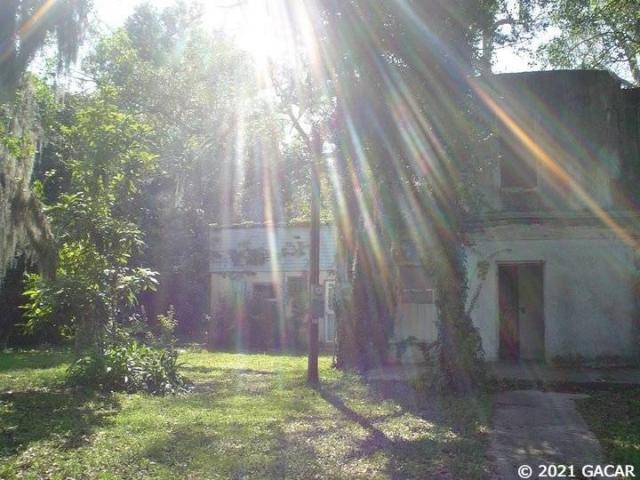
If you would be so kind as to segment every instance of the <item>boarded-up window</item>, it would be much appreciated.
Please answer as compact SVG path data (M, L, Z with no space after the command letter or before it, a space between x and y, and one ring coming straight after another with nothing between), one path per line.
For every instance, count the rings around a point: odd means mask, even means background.
M419 304L434 304L434 299L433 283L431 278L421 266L404 265L400 267L401 293L401 299L402 303Z

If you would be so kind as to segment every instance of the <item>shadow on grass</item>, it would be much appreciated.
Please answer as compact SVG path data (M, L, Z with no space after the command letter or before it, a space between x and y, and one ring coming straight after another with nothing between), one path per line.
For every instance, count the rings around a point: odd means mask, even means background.
M381 417L357 412L346 404L338 387L324 386L318 389L319 395L350 421L357 424L367 432L367 436L349 456L351 460L357 460L383 453L387 459L386 472L390 479L423 478L444 479L453 478L489 478L489 469L484 455L488 440L482 427L489 422L489 410L485 399L475 398L451 398L435 396L427 397L417 392L404 382L380 382L367 386L367 395L371 403L387 401L401 407L399 412ZM376 423L406 415L431 425L430 434L409 435L409 440L401 435L386 434Z
M72 355L68 351L62 350L36 350L32 351L4 352L0 352L0 372L12 370L31 369L47 369L57 367L71 361Z
M387 448L391 447L392 443L381 430L375 427L371 421L366 417L349 408L337 394L326 389L318 389L318 393L323 399L329 403L341 413L349 420L359 425L369 433L366 442L377 446L377 448Z
M0 457L14 455L18 450L26 449L31 443L55 437L61 440L63 448L77 448L85 444L95 429L107 424L120 407L119 403L114 398L62 391L25 391L0 394Z
M419 478L442 479L489 479L490 470L485 455L488 440L485 428L489 419L489 402L487 398L424 397L406 383L364 385L355 377L347 376L325 383L318 389L310 389L301 378L291 376L281 377L272 372L239 368L225 370L225 375L210 379L192 395L181 400L186 408L228 412L231 416L213 430L203 429L199 422L184 427L150 446L145 456L156 462L172 466L180 466L195 456L213 458L195 463L206 469L217 465L217 473L233 478L365 478L363 470L384 472L385 477L393 479ZM258 413L257 417L237 415L246 408ZM263 418L263 408L270 412L268 420Z
M274 424L265 429L261 429L259 442L250 436L256 434L249 429L242 430L236 425L228 425L224 431L207 431L200 425L183 426L173 431L163 439L158 439L147 446L142 456L157 464L170 468L176 477L186 477L193 473L194 468L206 478L227 478L237 480L252 478L277 479L286 478L328 478L323 475L323 467L319 464L312 446L306 443L291 444L281 426Z
M337 375L317 389L307 387L301 372L284 375L259 369L191 367L194 373L211 374L198 382L193 393L169 399L175 420L150 441L139 455L171 471L176 478L185 478L197 471L204 477L237 478L369 478L378 474L394 479L421 478L438 479L484 479L489 477L485 455L486 439L481 431L486 419L482 399L424 398L406 384L363 385L357 376ZM89 424L106 420L88 419Z

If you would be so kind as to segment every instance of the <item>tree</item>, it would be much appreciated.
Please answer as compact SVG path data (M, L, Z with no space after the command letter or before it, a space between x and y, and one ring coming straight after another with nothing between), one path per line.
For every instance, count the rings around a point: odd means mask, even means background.
M87 0L60 0L53 2L46 0L13 0L0 3L0 44L4 46L0 59L0 99L11 101L26 70L36 55L53 35L58 53L58 65L60 69L68 65L71 61L75 60L86 23L91 1Z
M543 44L538 50L538 57L545 63L553 67L570 68L601 68L609 69L625 77L631 78L636 85L640 85L640 22L640 4L635 0L601 0L593 1L561 0L556 2L543 2L546 8L546 22L558 33L550 41Z
M283 123L264 92L250 58L220 32L209 33L201 24L201 12L197 6L179 5L161 11L149 5L141 5L120 30L99 40L95 52L88 57L84 67L86 74L98 85L115 89L117 103L122 110L143 117L153 130L153 151L158 154L158 170L150 179L144 197L147 213L142 226L149 246L145 254L146 262L157 267L160 283L157 294L146 302L152 313L164 312L169 304L174 305L179 323L177 332L186 337L198 337L207 326L202 322L208 312L208 264L202 260L208 249L208 229L210 223L227 224L245 221L267 221L281 222L305 209L295 204L304 182L304 169L294 167L303 157L297 142L291 142L283 149ZM294 181L289 182L292 172L296 172Z
M25 294L29 300L26 306L27 326L36 330L43 322L71 332L75 337L77 354L93 350L99 355L103 353L105 334L115 335L119 326L130 314L140 292L156 286L155 272L134 263L144 244L142 233L139 227L143 213L139 200L143 184L155 162L155 157L148 149L151 129L134 116L120 111L114 103L113 91L104 88L88 98L77 99L71 126L60 125L61 153L70 174L69 186L46 211L55 229L57 244L57 274L55 279L47 279L38 274L29 275Z
M75 59L90 5L89 0L63 0L52 2L45 0L13 0L0 3L0 43L3 47L0 56L0 96L2 125L0 134L0 283L8 265L13 261L17 249L21 246L29 246L39 259L39 263L45 274L53 274L55 254L52 248L53 241L50 229L37 198L31 193L30 186L35 148L38 137L37 117L33 109L32 90L26 85L16 97L18 88L30 63L51 36L55 36L58 49L59 69Z
M438 360L444 386L455 391L470 391L483 380L481 341L465 310L466 286L464 221L470 206L474 159L468 137L475 136L468 80L472 73L480 22L486 6L470 1L417 1L378 5L373 9L358 1L342 2L328 0L323 3L323 19L316 26L327 77L335 89L338 100L335 135L339 158L336 163L341 181L342 206L336 215L342 246L340 280L347 283L339 286L338 325L339 330L338 363L342 367L364 368L384 362L398 299L398 273L394 256L403 237L417 245L422 264L436 279L439 332Z
M516 2L505 0L483 0L478 3L477 14L473 31L476 37L472 42L476 46L474 54L476 67L482 73L490 73L493 63L495 50L500 47L509 46L516 48L524 44L528 44L536 35L542 23L540 18L541 14L539 3L546 3L547 0L520 0Z

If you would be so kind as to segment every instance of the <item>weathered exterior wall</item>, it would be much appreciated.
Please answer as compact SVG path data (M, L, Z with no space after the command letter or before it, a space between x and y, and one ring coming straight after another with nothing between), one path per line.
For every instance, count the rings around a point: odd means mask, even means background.
M481 199L472 209L476 217L468 226L473 245L468 249L469 308L480 333L487 360L498 360L500 327L498 271L501 264L532 263L542 264L545 359L551 361L560 358L568 360L618 358L630 358L638 353L637 311L635 293L637 276L635 252L593 215L613 215L631 236L640 230L639 219L630 214L633 205L640 205L640 196L630 197L628 186L637 191L637 180L640 176L640 89L621 89L619 80L602 71L559 71L493 75L476 80L480 114L487 130L486 138L473 149L480 168L472 173ZM305 275L308 270L308 226L257 225L212 230L210 260L212 311L221 297L247 298L254 283L271 282L281 285L283 310L287 309L285 275ZM426 341L437 340L437 313L435 303L410 297L398 307L392 342L412 337ZM332 227L322 226L320 259L323 282L335 272L335 242ZM523 183L506 181L514 172L536 172ZM415 284L412 292L422 294L431 287ZM403 360L420 360L414 353Z
M280 322L283 326L287 317L293 314L290 294L287 290L287 278L296 277L304 278L306 286L307 276L307 271L292 272L257 272L244 274L240 273L211 273L210 286L210 296L211 300L210 309L211 315L215 315L219 311L222 304L226 302L230 302L236 305L241 305L250 298L255 284L275 284L277 291L278 305L280 316ZM326 317L322 317L319 322L320 341L324 343L331 343L335 340L326 335ZM335 273L331 271L321 271L320 276L320 284L325 286L327 281L335 281Z
M636 311L634 293L634 279L636 271L634 252L612 233L601 227L593 226L507 225L487 228L472 235L473 245L468 252L469 294L470 301L477 295L471 315L481 335L487 360L498 360L499 334L498 279L497 267L500 263L543 262L544 289L545 355L548 362L557 358L597 359L607 357L631 357L637 353Z
M401 339L407 338L413 336L420 340L429 341L433 341L437 340L437 328L436 324L437 316L437 310L435 304L400 304L396 323L394 331L394 337Z
M493 132L475 149L483 168L476 173L483 196L483 207L490 212L521 211L561 211L584 210L586 205L578 190L588 193L590 200L604 208L619 208L612 187L621 176L622 159L637 142L624 142L627 132L620 129L631 116L626 110L632 92L620 90L620 82L605 71L552 71L493 75L479 80L482 89L495 105L500 114L488 108L488 126ZM537 172L538 182L536 188L523 190L501 188L500 159L505 153L505 144L512 145L517 155L507 154L509 163L532 166ZM579 190L570 187L566 178ZM498 120L499 115L504 115L503 120Z
M212 227L210 234L210 312L213 317L222 310L221 306L231 304L240 312L253 294L254 286L258 284L269 284L275 287L277 300L278 322L283 330L285 324L294 313L291 293L288 290L288 278L299 278L306 288L308 276L309 248L309 227L304 225L298 226L276 225L240 225L225 227ZM323 225L321 229L320 250L320 284L335 280L335 240L332 226ZM329 343L333 341L326 333L326 318L322 318L319 325L321 342ZM306 331L300 334L306 339ZM303 323L301 317L297 323Z
M414 304L406 303L399 305L397 314L394 325L394 334L392 339L392 343L414 337L420 341L432 342L437 340L438 336L437 325L437 310L435 304ZM423 361L422 354L414 346L406 350L400 359L404 363L411 363Z
M226 227L212 227L210 233L210 253L209 258L210 272L230 273L235 272L307 271L309 259L309 227L304 225L297 226L279 225L256 225L250 224ZM335 236L333 227L323 224L320 229L320 270L335 270Z
M499 336L500 322L498 284L498 265L505 264L543 263L543 297L545 360L549 362L560 361L588 361L631 360L639 354L638 313L634 289L638 274L637 260L633 250L605 227L594 225L570 225L548 224L510 224L486 227L471 234L472 245L467 250L469 288L468 304L473 322L479 330L487 360L496 362L499 357ZM420 340L433 341L437 339L437 312L435 304L402 304L399 309L395 324L393 342L413 336ZM403 362L420 361L419 352L409 350L402 358Z
M640 229L633 207L640 205L637 187L640 169L640 89L622 89L619 80L604 71L555 71L489 75L475 80L479 112L478 123L486 128L487 135L474 148L477 169L472 171L479 205L472 205L475 218L467 226L473 244L468 250L469 306L472 318L480 333L487 360L499 359L500 325L498 272L500 264L542 264L545 360L584 360L628 359L638 354L637 310L635 292L638 273L634 251L594 216L610 215L633 237ZM402 304L399 308L394 327L394 342L413 336L420 340L431 341L437 339L437 313L435 304ZM514 270L529 272L529 288L533 277L536 285L535 301L518 305L519 340L527 345L519 351L520 358L537 357L539 341L539 269L520 267ZM420 359L414 354L402 359L408 361Z

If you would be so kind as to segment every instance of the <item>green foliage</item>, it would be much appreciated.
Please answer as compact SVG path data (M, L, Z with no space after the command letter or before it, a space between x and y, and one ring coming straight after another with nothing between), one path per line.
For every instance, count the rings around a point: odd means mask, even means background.
M146 213L141 224L148 247L144 258L159 271L159 290L149 308L153 316L172 304L180 320L177 333L183 338L198 339L205 327L203 320L208 310L207 298L208 268L202 257L207 250L208 224L216 222L227 224L247 218L264 221L262 203L254 200L263 196L263 174L278 158L279 124L260 99L260 89L249 57L220 32L211 33L201 23L201 12L196 6L182 3L163 10L147 5L140 6L120 30L98 39L95 51L86 60L84 68L100 86L109 88L120 110L145 121L152 129L153 151L158 153L158 170L147 178L148 187L139 199ZM287 183L274 181L273 186Z
M23 75L36 54L54 37L57 48L59 68L66 66L75 59L86 23L92 0L63 0L52 2L45 0L16 0L8 2L3 2L0 8L0 44L3 45L2 62L3 67L0 73L0 98L11 98Z
M178 353L174 350L158 350L134 341L124 345L113 345L107 348L103 355L84 356L75 361L68 370L67 381L70 385L88 388L106 392L121 391L131 393L142 391L154 394L164 394L185 391L188 387L188 383L178 371L177 357Z
M624 77L632 79L633 83L640 84L640 26L638 22L640 15L640 4L635 0L603 1L560 0L553 2L543 2L547 8L545 20L559 32L549 41L541 45L538 50L538 57L545 63L554 67L569 68L603 68L612 70Z
M104 333L116 331L117 323L130 315L140 293L157 287L156 272L134 263L144 247L143 235L139 225L143 213L138 202L144 180L154 167L155 157L147 147L150 128L132 115L121 112L113 103L113 91L107 87L78 102L70 125L59 125L59 149L69 174L68 191L60 195L55 203L46 209L52 222L58 243L57 274L52 280L37 274L28 275L25 312L27 329L35 330L46 323L55 325L66 333L75 335L77 351L102 349Z
M640 390L636 388L625 388L624 391L612 391L590 392L589 398L577 400L578 409L599 440L603 447L608 463L624 465L634 465L637 472L640 467Z
M2 145L6 150L7 153L12 156L21 158L34 156L35 151L35 147L31 138L30 135L26 135L16 136L9 133L6 130L2 129L0 123L0 140Z
M33 169L36 140L42 140L42 132L34 115L32 92L28 81L24 81L25 73L32 60L52 36L56 38L59 70L73 60L77 52L90 6L90 0L63 0L54 2L42 0L16 0L0 3L0 43L2 50L0 76L0 285L7 267L13 262L15 255L25 249L37 255L40 267L45 275L51 276L55 269L55 256L51 232L38 200L30 191L30 182Z
M176 341L175 336L175 332L178 322L175 315L175 309L171 305L166 313L167 314L161 314L157 316L158 328L158 333L157 337L159 346L164 348L173 349Z

